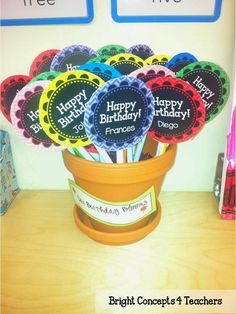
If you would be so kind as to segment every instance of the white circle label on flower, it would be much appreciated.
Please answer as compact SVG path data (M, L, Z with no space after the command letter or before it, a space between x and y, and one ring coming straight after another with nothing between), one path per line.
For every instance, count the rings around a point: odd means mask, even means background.
M92 96L88 103L85 115L85 126L87 134L93 143L99 147L109 150L118 150L125 149L139 142L147 132L152 123L154 112L154 100L150 89L141 81L137 79L125 76L111 80L98 89Z

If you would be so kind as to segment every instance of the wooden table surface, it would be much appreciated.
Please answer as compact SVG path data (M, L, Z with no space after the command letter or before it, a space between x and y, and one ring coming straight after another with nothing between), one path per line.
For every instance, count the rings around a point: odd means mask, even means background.
M131 245L116 247L102 245L95 242L79 231L74 222L72 214L73 201L69 191L21 191L17 196L14 202L2 219L2 314L95 314L95 295L98 290L113 290L124 286L131 291L143 289L207 289L220 290L235 289L235 225L233 221L224 221L220 219L215 199L211 193L197 193L163 192L160 197L162 208L162 219L158 227L148 236L143 240Z

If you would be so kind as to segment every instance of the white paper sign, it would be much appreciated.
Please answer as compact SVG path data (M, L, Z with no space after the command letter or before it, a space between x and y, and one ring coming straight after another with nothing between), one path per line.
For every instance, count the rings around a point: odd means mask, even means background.
M221 8L222 0L144 0L112 0L112 11L113 19L119 22L149 22L161 21L165 22L170 21L178 22L183 21L211 21L215 20L219 17Z
M73 180L69 180L69 184L76 204L79 207L89 216L96 220L105 224L117 226L121 226L128 225L132 224L142 219L157 210L155 196L155 192L153 186L148 190L137 198L128 202L108 202L97 198L87 192L79 187Z
M46 24L69 23L74 23L77 21L78 23L89 22L93 17L93 11L92 0L25 0L1 0L1 13L2 25L16 25L39 24Z

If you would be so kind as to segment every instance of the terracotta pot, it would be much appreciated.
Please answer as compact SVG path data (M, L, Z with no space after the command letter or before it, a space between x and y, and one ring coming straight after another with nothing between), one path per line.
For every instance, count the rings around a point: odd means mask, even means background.
M138 241L142 239L155 229L155 228L159 223L161 216L161 209L160 204L161 203L157 202L157 206L158 210L154 213L150 215L147 224L143 227L136 230L127 232L119 233L112 233L100 231L95 229L91 223L91 221L88 216L84 214L84 212L75 206L74 209L74 218L76 223L80 230L90 237L92 239L100 243L110 245L114 245L114 246L130 244Z
M172 166L174 162L176 154L177 145L170 145L166 153L158 157L152 158L148 160L133 163L117 164L99 163L82 159L72 154L66 150L63 153L64 162L66 167L72 174L76 183L83 189L94 196L105 201L116 202L126 202L135 199L145 192L151 187L154 187L156 199L157 199L160 192L163 181L167 172ZM121 233L134 231L144 227L150 220L149 216L145 217L137 222L127 226L110 226L102 223L88 216L91 226L98 231L112 233ZM152 151L156 151L156 142L149 139L144 150ZM160 214L157 209L157 215L161 215Z

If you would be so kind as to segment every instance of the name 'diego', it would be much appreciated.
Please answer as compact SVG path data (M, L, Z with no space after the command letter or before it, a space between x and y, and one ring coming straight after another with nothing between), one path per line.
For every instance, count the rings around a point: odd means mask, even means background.
M188 109L184 111L182 111L183 100L179 101L175 100L169 100L161 99L158 97L157 96L154 100L155 108L155 116L162 117L174 117L182 119L180 120L185 120L186 118L190 118L190 109Z
M141 117L141 109L135 112L133 112L135 109L136 101L133 101L121 103L115 103L115 101L107 101L107 112L114 112L111 114L100 114L100 124L110 123L115 122L131 120L135 123L137 119Z
M70 124L77 118L85 112L87 103L84 102L87 100L87 97L84 89L81 92L65 103L61 102L60 104L56 106L56 108L60 113L60 114L64 116L57 120L61 124L62 128L64 128L68 125ZM79 104L79 108L77 108L78 106Z

